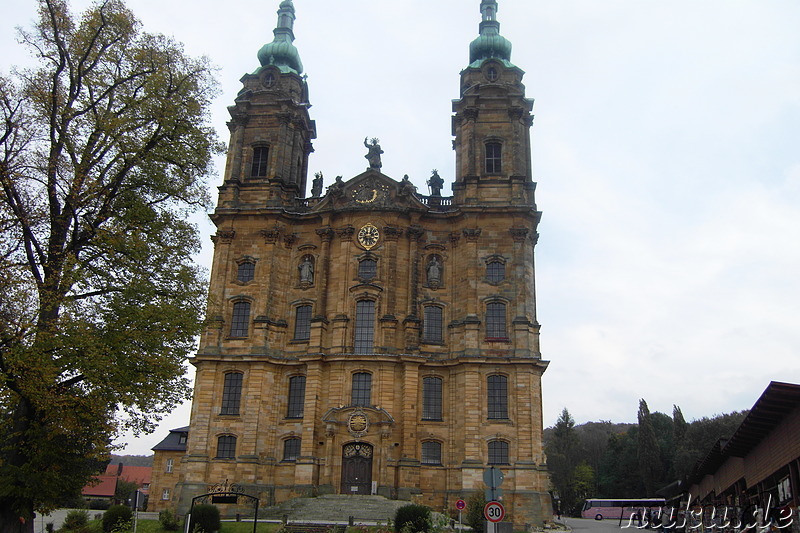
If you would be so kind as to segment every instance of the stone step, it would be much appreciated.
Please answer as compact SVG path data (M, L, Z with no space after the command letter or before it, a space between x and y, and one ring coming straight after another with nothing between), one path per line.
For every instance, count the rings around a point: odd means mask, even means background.
M285 519L290 522L331 523L346 523L352 518L354 522L379 522L386 523L390 520L394 520L396 510L410 502L399 500L391 500L381 496L343 495L325 495L312 498L307 497L292 499L275 506L267 508L258 514L266 519Z

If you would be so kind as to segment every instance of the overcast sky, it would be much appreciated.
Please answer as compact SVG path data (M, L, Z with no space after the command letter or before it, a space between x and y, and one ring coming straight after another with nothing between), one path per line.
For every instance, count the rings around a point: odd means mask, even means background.
M578 423L601 420L635 422L639 398L645 398L651 410L670 414L677 403L688 420L751 407L770 380L800 383L800 31L800 1L788 0L499 0L500 32L513 43L512 62L526 71L527 97L534 98L533 155L538 207L543 213L536 259L538 302L543 358L552 361L543 379L544 423L550 427L566 406ZM450 124L451 100L458 97L459 73L468 63L468 45L478 32L480 0L296 0L295 42L306 70L318 133L309 168L324 172L326 187L337 174L349 179L367 168L363 137L380 137L384 172L398 181L406 173L424 194L430 169L438 168L448 194L455 167ZM259 67L255 52L272 37L279 0L127 0L148 31L175 36L191 55L207 55L218 68L222 92L214 103L213 120L221 138L227 143L226 113L240 87L239 77ZM0 72L28 60L15 41L14 26L28 26L36 13L34 0L2 0ZM189 424L188 404L166 419L154 435L127 442L124 453L145 454L173 428ZM210 264L211 241L206 237L201 263ZM201 220L203 235L213 234L213 226ZM89 2L74 0L76 13ZM208 186L221 184L219 175Z

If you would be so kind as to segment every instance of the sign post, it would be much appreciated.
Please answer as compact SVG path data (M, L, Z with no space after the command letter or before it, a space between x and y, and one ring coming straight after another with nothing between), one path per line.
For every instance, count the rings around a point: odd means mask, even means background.
M504 479L504 473L498 468L492 466L484 470L483 480L487 488L485 496L487 501L497 501L501 499L502 495L502 490L498 488L502 483Z
M484 516L488 522L487 523L487 533L496 533L496 524L502 521L505 516L505 510L503 505L500 502L492 501L486 504L484 508Z
M459 526L463 525L462 524L462 512L466 507L466 502L462 499L458 499L455 505L459 512Z

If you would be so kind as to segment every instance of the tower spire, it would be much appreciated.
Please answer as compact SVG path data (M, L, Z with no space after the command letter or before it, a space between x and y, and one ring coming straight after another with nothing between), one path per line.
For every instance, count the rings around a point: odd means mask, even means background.
M480 6L481 16L481 20L479 28L479 35L470 45L470 62L471 66L478 66L483 60L493 58L500 59L510 62L511 50L511 43L499 33L500 24L497 19L498 4L497 0L482 0Z
M283 72L291 72L302 75L303 69L298 50L293 44L294 38L293 27L296 16L292 0L283 0L279 5L277 24L273 31L274 37L273 41L263 46L259 51L257 55L262 67L272 65L276 66Z

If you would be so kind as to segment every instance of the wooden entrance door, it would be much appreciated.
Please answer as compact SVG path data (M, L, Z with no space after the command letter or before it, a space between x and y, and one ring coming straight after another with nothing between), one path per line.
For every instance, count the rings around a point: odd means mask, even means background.
M373 448L371 445L364 443L351 443L345 445L343 449L342 474L341 494L363 494L367 495L371 494L371 479Z

